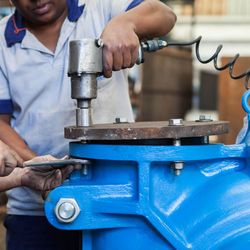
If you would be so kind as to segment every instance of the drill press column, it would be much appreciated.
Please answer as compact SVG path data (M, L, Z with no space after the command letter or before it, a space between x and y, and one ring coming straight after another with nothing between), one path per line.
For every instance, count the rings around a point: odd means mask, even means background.
M94 39L84 39L80 40L75 40L70 42L69 69L68 74L71 78L71 98L77 100L76 121L76 127L88 126L92 126L91 111L91 100L97 97L97 78L102 72L102 49Z

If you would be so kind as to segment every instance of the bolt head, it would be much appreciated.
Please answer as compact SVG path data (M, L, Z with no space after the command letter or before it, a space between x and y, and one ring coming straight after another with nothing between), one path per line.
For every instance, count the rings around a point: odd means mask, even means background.
M59 206L58 211L58 213L60 217L64 220L68 220L72 218L75 214L76 210L72 203L68 202L64 202Z
M169 126L183 126L184 125L183 120L184 119L178 119L180 118L176 119L170 119L169 122Z
M57 219L61 222L65 223L69 223L75 220L79 214L80 213L80 209L75 199L69 198L61 198L58 202L55 208L55 212Z

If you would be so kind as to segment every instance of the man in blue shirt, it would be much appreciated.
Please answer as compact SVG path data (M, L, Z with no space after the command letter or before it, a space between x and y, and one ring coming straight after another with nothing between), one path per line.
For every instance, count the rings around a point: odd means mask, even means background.
M70 82L67 76L69 45L70 40L89 38L102 38L104 43L103 52L103 69L104 77L98 78L98 98L93 101L92 116L94 123L112 123L116 117L126 117L129 121L133 121L132 111L129 98L127 76L127 68L134 65L138 55L139 40L164 35L169 32L174 25L176 17L168 7L157 0L84 0L80 1L76 0L11 0L17 9L13 15L4 19L0 23L0 139L12 147L25 161L39 155L51 154L56 157L63 157L68 151L67 142L63 137L63 127L75 124L75 117L76 101L71 99ZM39 193L27 188L17 188L9 192L8 209L8 215L6 222L8 237L8 246L10 250L59 249L78 249L74 232L63 232L50 227L43 215L43 201Z

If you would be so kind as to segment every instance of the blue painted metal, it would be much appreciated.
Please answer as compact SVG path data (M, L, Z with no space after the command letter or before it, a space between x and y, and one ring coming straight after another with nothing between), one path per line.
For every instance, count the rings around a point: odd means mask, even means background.
M250 107L248 103L248 100L250 96L250 90L249 90L245 92L242 97L242 106L244 110L246 113L250 113Z
M250 96L250 90L247 90L242 97L242 106L244 110L247 114L244 120L244 125L239 134L237 137L237 142L240 143L245 143L249 145L250 143L250 107L248 103L248 100Z
M51 224L60 229L71 230L83 230L83 242L85 250L136 250L191 249L245 249L250 243L250 191L249 148L247 144L243 144L226 146L221 144L193 146L177 146L99 145L82 144L75 142L70 144L70 155L79 158L92 159L92 164L87 176L77 170L67 182L50 193L45 204L46 215ZM56 204L60 198L74 198L81 209L79 216L71 223L67 224L61 223L56 219L54 211ZM185 167L180 176L175 176L170 166L173 161L185 161Z

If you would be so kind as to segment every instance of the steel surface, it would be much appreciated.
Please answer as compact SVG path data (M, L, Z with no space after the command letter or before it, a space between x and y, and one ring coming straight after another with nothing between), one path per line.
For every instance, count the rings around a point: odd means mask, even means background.
M218 135L223 134L228 132L229 128L229 123L221 121L201 122L184 122L184 126L172 126L167 122L161 121L163 122L144 122L128 123L106 124L102 124L94 125L87 127L69 127L65 128L65 138L71 139L88 140L134 140L151 139L178 138L197 137L213 135Z

